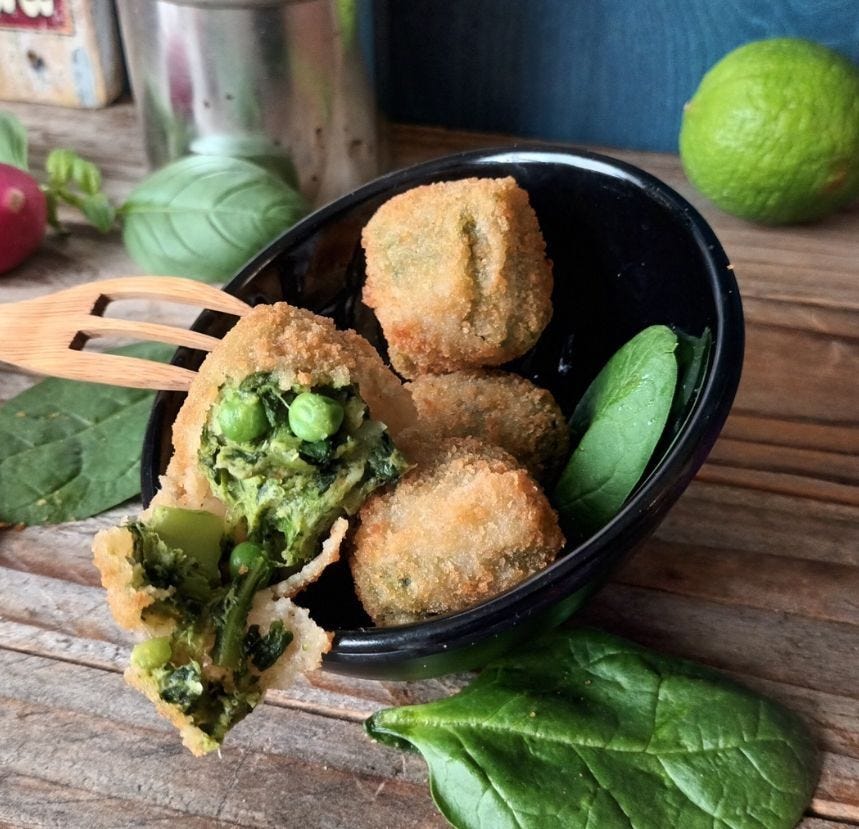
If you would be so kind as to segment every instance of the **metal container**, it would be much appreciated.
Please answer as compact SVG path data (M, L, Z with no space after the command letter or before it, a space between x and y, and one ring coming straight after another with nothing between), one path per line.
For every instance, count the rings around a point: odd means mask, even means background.
M379 171L378 122L372 83L372 0L118 0L121 26L133 91L144 129L147 157L154 168L189 153L233 155L254 160L291 176L312 203L321 204L376 176Z

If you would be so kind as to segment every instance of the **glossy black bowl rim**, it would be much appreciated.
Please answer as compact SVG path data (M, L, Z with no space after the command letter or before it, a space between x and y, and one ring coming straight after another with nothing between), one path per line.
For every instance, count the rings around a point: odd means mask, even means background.
M355 204L386 192L393 193L431 181L481 174L481 165L543 164L572 166L626 181L665 207L678 221L678 231L689 233L702 256L717 311L710 362L704 383L681 431L655 468L613 519L603 528L542 571L503 594L464 611L415 624L382 628L370 627L335 631L333 645L324 662L330 667L373 664L379 667L466 648L493 637L499 637L513 626L540 615L599 576L642 539L642 523L651 529L677 498L704 461L726 419L739 384L744 348L744 320L738 288L729 260L710 226L690 203L660 179L628 163L598 153L551 145L516 144L506 147L475 150L448 155L384 175L311 213L268 245L266 249L249 261L223 289L232 294L286 250L296 245ZM150 463L162 438L159 411L163 393L156 400L145 437L141 472L144 503L148 503L157 488L157 473Z

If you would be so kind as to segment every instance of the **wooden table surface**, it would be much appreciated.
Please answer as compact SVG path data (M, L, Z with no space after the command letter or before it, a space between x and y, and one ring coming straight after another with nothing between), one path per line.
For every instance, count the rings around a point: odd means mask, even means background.
M650 542L614 576L579 618L649 646L715 666L802 714L817 738L823 759L821 779L802 828L830 829L859 824L859 208L812 226L783 229L760 228L722 215L692 190L673 155L613 151L614 155L651 171L688 197L711 222L735 266L747 317L747 347L743 379L733 411L711 457ZM233 731L222 754L196 760L182 748L173 730L120 678L131 640L111 620L90 554L91 535L137 509L133 502L92 520L52 527L0 531L0 823L5 826L149 826L157 821L192 827L228 825L368 829L445 826L429 798L423 760L370 742L360 722L378 707L437 697L463 684L462 676L414 683L359 681L319 672L286 693L278 693ZM121 198L144 173L141 145L131 106L121 105L99 112L76 112L46 107L7 105L28 125L36 164L55 146L71 147L102 165L109 193ZM69 239L50 238L38 255L0 282L0 302L22 299L94 278L137 272L117 239L77 226ZM391 131L395 167L461 149L505 143L510 139L398 126ZM34 380L0 367L0 401L12 396ZM126 314L153 317L154 307L132 302Z

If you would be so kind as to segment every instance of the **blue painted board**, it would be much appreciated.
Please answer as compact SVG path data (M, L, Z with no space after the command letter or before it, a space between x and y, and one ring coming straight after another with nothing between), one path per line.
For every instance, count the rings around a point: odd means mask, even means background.
M377 51L381 106L393 120L630 148L675 151L682 109L706 70L732 48L751 40L786 35L807 37L837 49L859 63L859 0L380 0L377 10Z

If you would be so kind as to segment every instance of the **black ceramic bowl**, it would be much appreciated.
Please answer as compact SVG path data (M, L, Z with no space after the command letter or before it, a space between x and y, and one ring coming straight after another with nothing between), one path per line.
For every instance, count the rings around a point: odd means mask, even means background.
M495 177L512 175L527 192L540 221L555 275L554 317L534 349L509 367L551 390L567 414L595 374L617 348L647 325L663 323L690 337L712 336L707 363L688 403L672 413L662 442L645 477L618 515L594 537L565 549L553 565L507 592L465 611L413 625L374 629L353 594L347 568L341 561L302 597L322 626L335 631L334 645L323 663L328 670L363 676L402 679L434 675L474 667L538 631L565 620L621 559L648 536L688 484L710 450L726 418L740 378L744 337L742 310L735 279L720 244L700 215L680 196L656 178L621 162L585 152L520 147L467 153L446 157L385 176L317 211L282 235L251 261L225 289L253 304L284 300L334 318L338 326L356 328L384 353L384 342L373 314L359 302L365 267L360 242L361 229L379 205L393 195L420 184L472 176ZM171 425L184 396L162 392L155 402L145 441L142 466L144 502L152 498L171 451ZM222 336L235 319L207 312L197 319L193 329ZM203 355L181 348L172 362L196 369Z

